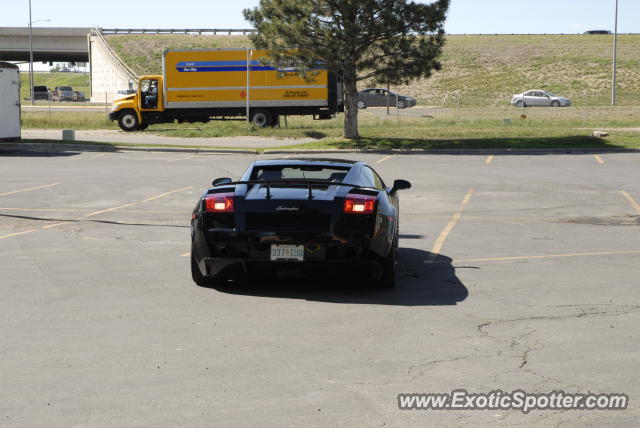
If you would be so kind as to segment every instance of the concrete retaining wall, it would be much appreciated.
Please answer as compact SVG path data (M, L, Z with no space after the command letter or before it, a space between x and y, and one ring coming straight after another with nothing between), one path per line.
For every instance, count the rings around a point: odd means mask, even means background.
M91 66L91 102L111 103L116 98L118 90L124 90L129 89L129 82L133 79L135 88L135 82L138 76L129 69L124 64L111 49L100 34L94 32L88 36L89 51Z

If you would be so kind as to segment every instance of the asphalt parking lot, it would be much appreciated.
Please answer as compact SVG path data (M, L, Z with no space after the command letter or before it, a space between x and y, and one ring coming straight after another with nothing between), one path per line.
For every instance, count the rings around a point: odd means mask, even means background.
M349 154L344 157L366 160L389 182L400 177L412 181L414 188L401 194L400 280L395 290L382 291L318 282L255 283L220 289L199 288L189 275L189 222L191 210L202 190L217 176L237 178L257 155L228 155L126 152L118 153L0 154L0 250L1 294L0 425L18 426L375 426L515 426L636 426L640 424L638 368L640 361L640 154L526 155L411 155ZM507 390L625 393L630 396L629 409L622 411L399 411L397 394L447 392L462 388L477 392Z

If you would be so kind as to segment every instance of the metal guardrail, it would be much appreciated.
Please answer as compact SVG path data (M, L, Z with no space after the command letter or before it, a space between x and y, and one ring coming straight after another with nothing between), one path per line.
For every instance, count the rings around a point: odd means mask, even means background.
M113 28L115 29L100 29L103 34L213 34L215 35L219 33L234 34L244 34L256 32L256 29L135 29L131 28L127 29Z
M99 29L104 34L191 34L230 34L246 34L258 31L254 29L151 29L115 28L113 29ZM533 36L558 35L581 35L585 33L582 32L578 33L454 33L446 34L449 36ZM640 33L617 33L620 35L635 35Z

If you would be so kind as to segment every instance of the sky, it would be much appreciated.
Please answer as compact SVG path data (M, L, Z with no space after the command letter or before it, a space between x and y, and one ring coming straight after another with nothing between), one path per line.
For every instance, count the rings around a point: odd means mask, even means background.
M151 2L124 0L31 0L33 21L49 18L50 22L36 22L34 26L86 27L97 26L104 28L251 28L242 15L242 9L258 6L259 0L155 0ZM615 0L452 0L445 28L446 32L450 34L578 33L591 29L602 29L613 30L614 20ZM0 26L27 26L29 21L28 12L28 0L0 0ZM619 33L640 33L640 0L619 0Z

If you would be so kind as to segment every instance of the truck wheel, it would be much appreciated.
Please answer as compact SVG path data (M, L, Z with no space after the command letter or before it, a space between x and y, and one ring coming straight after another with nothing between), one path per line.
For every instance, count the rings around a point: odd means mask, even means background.
M263 127L271 126L272 122L272 116L269 110L263 109L258 109L252 112L251 118L251 122L256 126L260 128L265 128Z
M139 127L139 123L137 115L133 110L125 110L120 114L118 119L118 123L121 129L126 132L131 132L136 131Z

